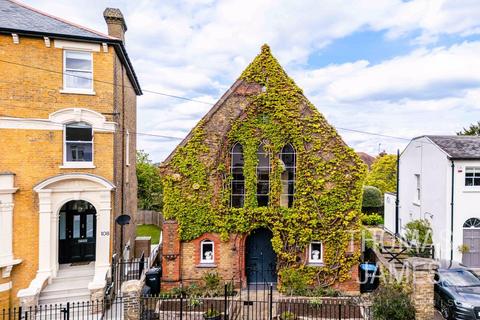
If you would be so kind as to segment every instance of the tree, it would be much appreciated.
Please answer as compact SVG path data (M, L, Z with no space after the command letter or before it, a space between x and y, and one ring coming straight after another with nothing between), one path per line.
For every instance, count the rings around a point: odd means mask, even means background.
M384 155L379 157L378 157L372 165L371 171L369 172L365 181L365 185L377 187L381 192L382 194L386 192L396 192L397 162L397 155Z
M161 211L163 204L163 187L160 174L159 175L158 169L149 158L149 155L142 150L137 151L137 166L136 170L138 183L138 198L139 208L145 210L150 210Z
M471 124L468 129L464 128L463 129L462 131L458 132L457 131L457 135L470 135L468 136L480 135L480 121L476 121L478 122L475 124Z
M363 191L363 196L362 207L367 208L378 208L383 206L383 196L380 190L380 189L377 188L373 186L364 186Z

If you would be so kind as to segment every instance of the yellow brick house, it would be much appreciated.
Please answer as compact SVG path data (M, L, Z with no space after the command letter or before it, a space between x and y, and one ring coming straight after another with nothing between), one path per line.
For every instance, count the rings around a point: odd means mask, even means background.
M104 13L109 35L103 34L42 12L15 1L0 0L0 145L2 149L0 156L0 309L21 303L25 305L94 298L102 294L110 271L112 254L117 251L128 257L133 245L137 185L135 171L136 129L136 99L142 92L125 47L124 35L127 27L120 9L107 8ZM124 244L120 243L120 229L114 222L119 214L129 214L133 220L124 235Z

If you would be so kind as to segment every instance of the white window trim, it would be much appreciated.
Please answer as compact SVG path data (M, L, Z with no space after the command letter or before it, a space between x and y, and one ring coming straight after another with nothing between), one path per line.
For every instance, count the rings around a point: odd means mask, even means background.
M129 130L126 130L126 145L125 160L126 166L130 166L130 134Z
M320 241L311 241L309 245L308 256L308 260L309 264L323 264L323 243ZM312 244L320 244L321 248L320 253L320 259L316 260L314 260L311 258L312 250Z
M64 49L63 52L63 68L62 72L63 80L63 88L64 89L60 90L60 93L83 94L90 95L95 95L94 88L94 80L93 57L93 53L89 50L68 49ZM71 88L67 87L66 82L66 58L67 52L80 52L89 53L90 55L91 71L92 79L91 84L91 88L87 89L75 88ZM82 70L81 70L79 71L86 72Z
M414 174L415 182L415 191L414 195L413 204L419 206L421 201L421 175L419 174Z
M203 264L207 264L211 265L215 263L215 245L214 241L206 239L207 240L202 240L200 243L200 263ZM210 244L212 244L212 260L205 260L203 257L204 250L203 245L207 243Z
M463 187L466 191L467 192L476 192L480 191L480 185L478 186L473 185L471 186L467 186L466 183L466 174L469 169L473 169L475 174L476 170L480 172L480 167L478 166L466 166L464 171L463 180Z
M63 165L59 167L65 169L73 168L82 169L87 169L96 168L94 164L94 145L95 147L94 138L95 138L94 131L92 124L88 124L91 125L92 135L92 161L67 161L66 128L69 123L66 124L64 124L63 133Z

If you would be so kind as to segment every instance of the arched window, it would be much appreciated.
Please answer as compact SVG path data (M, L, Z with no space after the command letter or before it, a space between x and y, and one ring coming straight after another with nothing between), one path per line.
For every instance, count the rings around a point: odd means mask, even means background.
M235 208L239 208L243 207L244 203L245 193L245 179L243 170L244 166L243 148L240 143L236 143L231 150L231 173L232 177L231 186L231 206Z
M257 202L259 207L264 206L268 206L269 200L269 191L270 183L269 185L270 165L270 156L268 152L264 149L264 145L263 143L258 146L257 152L258 161L257 170Z
M476 218L471 218L467 220L466 220L463 226L463 228L480 228L480 219Z
M64 144L64 161L66 164L71 163L88 162L93 163L93 129L91 125L85 122L76 122L65 125Z
M296 167L296 155L295 150L291 144L287 144L282 148L280 156L283 168L283 171L281 175L282 188L282 192L280 200L280 205L283 207L292 207L294 199L294 195Z
M211 240L202 240L200 246L201 252L200 263L210 264L214 263L214 242Z

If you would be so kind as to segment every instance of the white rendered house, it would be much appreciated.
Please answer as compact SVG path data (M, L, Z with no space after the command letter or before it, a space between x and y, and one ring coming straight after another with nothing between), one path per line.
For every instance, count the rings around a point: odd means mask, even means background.
M459 261L471 267L480 267L480 137L474 136L421 136L412 140L401 154L399 166L398 218L395 209L395 197L390 194L385 194L385 212L386 228L404 235L405 231L405 225L410 221L417 219L427 219L431 223L435 248L435 258Z

